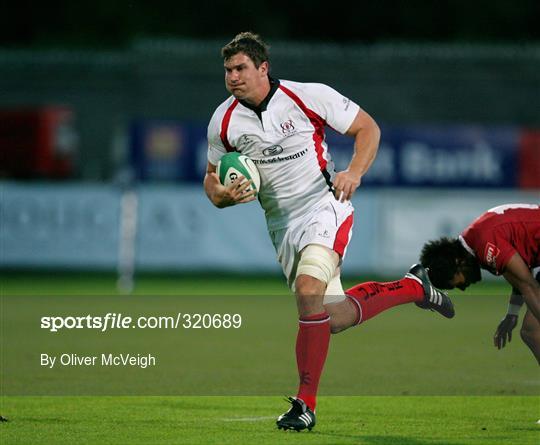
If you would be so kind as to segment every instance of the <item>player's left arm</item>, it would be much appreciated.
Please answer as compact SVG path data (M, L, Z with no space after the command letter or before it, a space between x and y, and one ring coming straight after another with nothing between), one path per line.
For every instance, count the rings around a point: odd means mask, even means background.
M336 174L334 181L335 197L341 201L350 200L355 191L361 183L361 178L367 171L375 159L379 144L381 132L375 120L364 110L360 109L346 133L348 135L354 137L354 153L347 169Z
M507 313L498 325L493 338L495 347L501 349L505 347L507 342L511 342L512 338L512 331L517 325L520 309L524 302L523 298L519 290L512 286L512 293L510 297Z
M527 265L518 253L515 253L507 263L503 276L513 287L517 289L522 296L528 308L538 321L540 322L540 283L537 282L533 276Z

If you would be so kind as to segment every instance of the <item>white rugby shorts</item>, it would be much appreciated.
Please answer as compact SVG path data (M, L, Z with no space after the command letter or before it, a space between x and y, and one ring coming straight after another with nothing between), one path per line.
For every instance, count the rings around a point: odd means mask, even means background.
M340 265L345 255L352 233L354 207L349 201L342 203L334 199L324 203L305 215L295 219L285 228L270 232L270 236L277 254L277 258L282 268L290 288L294 282L301 251L307 246L311 244L321 245L333 250L340 255Z

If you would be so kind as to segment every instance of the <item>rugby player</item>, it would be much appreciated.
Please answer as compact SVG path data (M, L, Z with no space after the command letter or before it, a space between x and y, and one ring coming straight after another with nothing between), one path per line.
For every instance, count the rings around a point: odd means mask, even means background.
M219 160L227 152L238 151L252 159L260 172L261 182L258 198L265 212L268 231L289 286L295 293L299 318L299 326L296 342L296 356L300 383L296 397L290 397L291 408L277 419L277 426L282 429L311 430L315 424L316 393L326 358L331 335L368 320L382 311L400 304L414 302L420 307L437 311L449 319L455 314L450 299L430 284L426 271L420 264L412 267L405 278L391 283L362 283L344 292L340 280L340 269L351 235L354 210L350 200L376 155L381 131L372 117L355 103L328 86L318 83L301 83L273 78L269 74L268 48L258 35L248 32L239 34L222 49L225 72L225 87L232 95L216 108L208 127L208 164L203 186L212 204L220 208L256 200L254 191L246 191L250 183L242 177L226 187L221 185L215 170ZM335 173L325 139L325 125L354 138L354 153L347 170Z
M507 204L490 209L481 215L466 228L458 238L444 238L426 243L423 247L420 260L422 265L429 269L429 277L434 285L442 289L451 289L456 287L462 290L481 280L481 268L497 275L502 275L512 287L507 313L497 327L493 338L495 347L502 350L512 337L512 331L517 324L519 311L524 301L527 308L520 331L522 340L531 350L536 359L540 364L540 206L529 204Z

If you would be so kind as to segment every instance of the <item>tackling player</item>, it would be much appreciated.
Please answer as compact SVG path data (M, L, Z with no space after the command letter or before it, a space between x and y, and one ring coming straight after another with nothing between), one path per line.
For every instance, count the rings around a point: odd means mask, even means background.
M456 287L462 290L481 279L480 269L483 268L496 275L503 275L512 288L507 314L498 325L494 337L494 344L499 349L503 348L512 337L512 331L517 324L519 310L524 301L527 307L520 333L522 338L540 364L540 269L532 270L540 266L540 205L508 204L493 208L484 213L468 226L457 239L444 238L426 243L422 249L421 262L424 267L429 268L429 276L434 285L443 289L451 289Z
M349 201L376 156L380 134L379 128L371 116L352 101L326 85L279 80L270 76L267 46L256 34L240 33L222 49L226 88L232 95L215 110L208 127L208 163L204 186L207 195L214 205L221 208L255 200L255 192L247 192L248 182L242 177L226 187L221 184L216 173L216 165L226 152L237 151L251 158L258 168L261 180L258 197L265 212L269 233L290 288L295 292L299 317L299 328L296 341L296 356L300 383L296 397L289 398L292 407L276 421L279 428L300 430L314 427L317 388L328 351L330 334L339 332L365 321L386 309L404 303L414 302L420 307L437 311L450 319L454 314L453 305L447 296L433 288L423 267L419 265L412 267L404 279L390 283L363 283L343 292L340 280L340 266L350 239L353 222L353 207ZM325 125L354 138L354 153L347 170L336 173L325 140Z

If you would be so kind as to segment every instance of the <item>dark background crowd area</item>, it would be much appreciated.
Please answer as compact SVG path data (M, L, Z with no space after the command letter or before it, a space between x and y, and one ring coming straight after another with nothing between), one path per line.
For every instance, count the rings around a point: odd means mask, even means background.
M388 0L345 2L305 1L291 0L286 2L239 0L232 2L162 0L158 1L95 0L91 2L58 1L38 2L23 1L6 3L0 16L0 45L6 47L52 47L57 46L106 48L126 46L139 37L167 37L205 39L221 39L230 37L240 30L254 30L271 41L276 39L321 42L353 42L371 43L401 40L420 42L479 42L493 43L502 42L525 43L540 40L540 2L536 0L477 0L432 1L420 0L396 1Z

